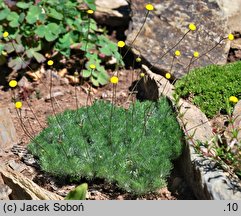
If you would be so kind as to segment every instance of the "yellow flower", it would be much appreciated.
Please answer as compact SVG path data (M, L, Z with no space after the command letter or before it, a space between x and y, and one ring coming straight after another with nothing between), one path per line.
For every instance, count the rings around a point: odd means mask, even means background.
M175 51L175 56L180 56L181 54L182 53L178 50Z
M113 84L117 84L119 79L118 78L117 76L113 76L110 78L110 82Z
M3 56L7 56L9 54L7 52L3 50L1 53Z
M88 66L92 69L95 69L97 67L93 64L91 64Z
M140 77L144 77L146 75L144 73L140 73Z
M146 10L150 11L154 10L154 6L151 4L147 4L146 6Z
M166 73L165 75L166 79L170 79L171 78L171 74L170 73Z
M53 60L48 60L47 64L50 66L54 64Z
M9 86L12 88L13 88L17 86L17 81L16 80L12 80L9 82Z
M237 103L238 102L238 98L234 96L230 96L229 99L229 101L233 103Z
M90 9L88 10L87 11L88 14L93 14L94 12L94 11Z
M3 34L3 37L6 38L10 35L9 34L6 30Z
M228 37L228 38L230 41L234 40L234 35L233 34L229 34Z
M123 47L125 46L125 42L123 41L119 41L118 43L118 47L122 48Z
M189 29L192 31L195 31L196 29L196 25L194 23L190 23L189 25Z
M21 109L22 107L22 102L18 101L15 103L15 107L18 109Z
M194 57L197 58L199 57L199 52L195 51L193 54Z
M141 58L139 57L137 57L136 60L136 62L141 62Z

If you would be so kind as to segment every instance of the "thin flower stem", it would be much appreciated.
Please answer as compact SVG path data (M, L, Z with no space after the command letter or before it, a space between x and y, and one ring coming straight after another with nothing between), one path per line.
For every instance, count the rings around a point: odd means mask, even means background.
M31 112L34 116L39 125L43 130L44 128L37 117L31 106L28 101L28 99L26 99L26 102L28 106L31 111Z
M104 124L102 123L100 119L98 114L97 113L95 108L93 106L92 108L97 119L102 127L105 128ZM94 103L90 94L89 99L90 103L93 104Z
M169 69L170 74L173 68L175 59L176 59L175 55L173 55L173 56L170 69L170 71Z
M141 32L146 22L147 18L149 14L149 11L147 11L145 15L144 22L143 21L142 25L139 30L135 37L132 41L128 48L123 57L123 60L125 58L127 54L130 50L132 46L135 42L135 41Z
M186 36L191 30L189 29L182 37L174 46L170 48L165 52L162 54L160 58L159 57L157 62L156 63L155 61L149 69L151 70L157 63L159 61L163 59L166 55L179 45Z
M116 97L115 92L115 84L113 84L112 89L112 101L110 115L110 144L113 151L112 135L113 126L112 124L113 116L113 112L115 104L115 95Z
M190 67L190 65L197 61L199 59L206 55L213 50L219 45L220 45L223 40L227 38L221 38L219 42L218 42L211 48L202 54L198 57L196 58L188 64L188 65L185 69Z
M32 140L34 140L34 139L31 134L28 130L23 121L21 113L21 109L18 111L16 108L17 115L20 121L20 124L25 134Z
M186 73L187 75L190 71L191 65L193 62L193 58L195 57L192 56L188 65L187 69L187 73Z
M26 118L29 126L33 135L35 135L36 132L35 132L29 119L29 116L27 114L27 109L26 112Z
M77 85L76 87L77 83L75 83L74 88L75 86L74 90L75 94L75 101L77 113L76 114L78 115L79 104L78 100L77 89Z
M87 24L88 26L86 38L85 48L84 49L85 53L86 53L89 42L90 25L90 21L91 22L89 14L88 15L88 24ZM88 102L90 97L90 86L87 93L86 106L86 111L88 119L92 127L93 128L94 128L91 120L89 114ZM75 84L75 89L76 105L77 111L76 115L78 115L80 121L81 118L78 111L79 106L78 105L78 101L77 88ZM83 70L84 66L84 64L82 64L81 67L81 71Z
M91 120L89 112L89 105L88 105L90 98L91 87L89 86L88 90L86 91L88 91L87 95L86 104L86 109L87 117L89 121L92 128L94 129L94 126Z
M63 134L70 140L72 139L69 139L61 125L57 116L55 108L53 103L52 92L52 71L51 69L50 78L50 86L49 90L50 94L50 99L53 112L54 115L57 123L59 126ZM60 144L61 147L67 159L69 160L69 157L66 151L62 145Z
M36 144L44 151L49 155L48 153L41 144L36 141L31 135L27 129L22 119L21 110L20 108L19 112L16 108L16 112L18 117L20 121L20 125L25 134L30 138L30 140Z
M25 63L25 61L22 56L21 56L16 52L17 56L20 58L23 63ZM14 50L16 51L17 50L16 49L12 40L11 39L11 44ZM33 71L33 70L28 64L27 66L31 71L32 73ZM48 88L43 81L42 83L46 89ZM39 80L41 80L41 79L38 75L37 73L36 75ZM55 103L57 103L56 98L54 98ZM51 73L51 78L50 78L52 81L52 70ZM51 99L51 104L52 102L52 97ZM36 120L40 123L38 120L38 119ZM60 124L59 126L61 127ZM42 125L41 127L43 128ZM34 116L36 116L35 114Z
M20 121L20 125L25 134L31 139L29 140L33 140L33 138L29 132L27 128L23 122L22 118L20 114L21 114L21 108L18 113L18 109L16 109L17 115ZM16 98L15 91L13 90L11 90L12 97L15 102Z

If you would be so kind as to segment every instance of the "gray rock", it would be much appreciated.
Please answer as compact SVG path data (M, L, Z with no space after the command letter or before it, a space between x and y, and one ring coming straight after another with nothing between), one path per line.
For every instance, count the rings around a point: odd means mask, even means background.
M231 0L216 0L216 1L221 9L225 18L227 19L228 25L228 29L232 32L241 32L241 21L240 23L241 17L240 9L241 7L241 0L232 0L232 2L229 1Z
M136 54L140 54L145 62L149 63L153 69L159 73L163 74L170 70L177 79L187 73L189 64L194 51L198 51L200 55L204 54L213 47L224 37L226 37L228 33L226 21L222 16L222 12L217 3L206 0L197 1L181 0L174 0L154 1L155 10L150 12L143 28L138 37L134 40L144 21L146 12L145 5L150 2L146 0L132 0L132 8L133 12L132 23L126 40L127 44L132 47L132 51ZM193 63L191 68L204 66L215 63L216 64L224 64L227 60L227 54L230 46L230 42L226 40L223 40L220 45ZM180 43L175 47L174 47L177 43L184 35L188 30L189 23L195 23L197 27L197 30L193 32L189 32ZM174 53L177 49L181 51L182 55L175 59L172 71L171 67ZM172 51L163 57L162 57L168 50Z
M9 149L10 148L15 144L16 144L18 140L15 128L11 118L10 112L9 112L8 108L0 108L0 149L5 150Z
M241 60L241 43L240 32L239 34L235 34L236 36L236 37L231 43L230 49L229 58L228 58L230 62L233 62Z
M128 2L125 0L110 0L112 1L106 0L97 0L95 1L96 7L96 11L94 14L94 16L96 20L98 23L108 25L114 27L121 26L127 26L130 18L129 13L130 15L130 8Z
M216 200L241 200L241 185L240 180L236 175L231 175L226 171L220 168L215 161L211 160L210 158L204 157L196 153L192 145L187 145L185 150L183 154L179 160L179 166L183 173L185 178L188 182L190 186L191 186L196 197L201 200L207 200L211 199Z

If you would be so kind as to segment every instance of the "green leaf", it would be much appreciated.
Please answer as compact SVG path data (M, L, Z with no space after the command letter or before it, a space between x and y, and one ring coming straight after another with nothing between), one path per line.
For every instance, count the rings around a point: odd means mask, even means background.
M9 67L16 71L18 71L18 70L26 68L28 64L28 62L25 62L27 61L21 59L20 57L16 57L16 58L10 60L8 64Z
M55 10L56 9L50 8L50 10L48 14L48 16L58 20L62 20L63 19L63 15Z
M98 79L97 77L98 82L102 85L106 85L107 84L109 80L109 76L105 70L104 72L102 72L98 74Z
M0 20L4 20L9 14L10 12L9 8L6 8L0 11Z
M93 70L91 74L94 78L98 78L98 76L99 72L97 70Z
M12 44L12 43L7 43L4 45L4 49L8 52L6 53L10 53L16 50L14 48Z
M50 42L50 41L54 41L58 37L61 32L60 28L59 27L56 23L49 23L48 25L44 25L38 26L36 30L35 31L35 32L38 36L42 38L45 37L46 40Z
M19 15L15 12L11 12L9 15L8 13L7 20L10 21L9 25L14 28L19 26L20 25L18 21L19 19Z
M95 53L93 54L89 52L86 53L86 58L90 60L86 63L86 68L89 68L90 63L91 64L95 64L97 68L101 68L100 67L101 60L99 59L97 54Z
M73 42L71 35L71 33L69 32L67 33L60 38L58 43L59 45L59 47L60 49L69 48Z
M43 55L37 52L32 48L30 50L29 48L26 52L26 56L27 54L28 58L30 58L34 57L37 61L39 63L41 63L45 61L46 59Z
M65 19L66 22L69 27L73 28L73 25L75 21L72 19L69 18Z
M26 54L28 58L32 58L33 56L33 54L32 49L30 49L26 51Z
M97 29L97 24L96 23L92 18L90 24L90 29L94 31L98 30Z
M54 41L58 36L59 35L54 35L52 32L48 31L46 31L45 34L45 39L49 42Z
M25 17L25 13L21 13L19 16L18 22L21 23L23 22Z
M70 50L71 45L73 45L78 39L78 35L76 35L72 32L69 32L67 33L60 38L59 39L55 46L56 50L59 50L63 55L68 56L70 55L71 48Z
M89 70L83 70L82 72L82 76L85 78L87 78L91 76L91 71Z
M34 58L36 59L38 63L41 63L45 61L46 59L43 55L39 53L34 51L33 54Z
M23 2L19 2L15 5L18 7L22 9L26 9L29 8L30 5L32 5L32 2L27 3Z
M99 83L97 79L93 77L91 77L90 80L94 86L98 87L99 85Z
M4 47L4 48L7 52L8 53L9 53L16 51L14 52L19 53L25 52L23 51L25 50L22 44L18 44L14 42L11 43L11 42L7 43L6 43Z
M45 26L44 25L40 25L40 27L39 25L35 31L36 34L41 38L43 38L45 34Z
M111 56L112 54L111 50L107 47L109 46L106 46L101 48L100 47L99 51L107 56Z
M33 5L31 6L30 7L30 8L27 14L26 19L29 24L33 24L42 17L46 15L42 14L42 9L38 6Z
M59 27L56 23L49 23L46 27L45 33L45 37L47 41L52 41L56 39L61 32L61 31Z
M88 6L90 9L95 10L96 10L95 1L96 0L84 0L84 1Z
M85 52L92 49L95 49L95 44L93 44L89 42L83 40L81 44L81 46L80 50L85 51Z
M0 54L4 49L4 44L0 44Z
M69 192L65 198L65 200L85 200L86 198L86 194L88 189L88 185L85 183L84 183L80 185Z

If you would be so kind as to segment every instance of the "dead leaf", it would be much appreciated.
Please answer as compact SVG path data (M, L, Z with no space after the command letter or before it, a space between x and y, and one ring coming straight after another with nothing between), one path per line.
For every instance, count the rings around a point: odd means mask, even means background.
M70 75L66 75L65 77L69 80L70 84L78 84L80 82L79 77L74 76Z
M63 69L58 72L58 74L60 77L64 77L68 72L66 68Z
M29 71L25 73L34 81L37 81L41 79L43 75L43 72L42 74L40 70L39 70L35 72Z

